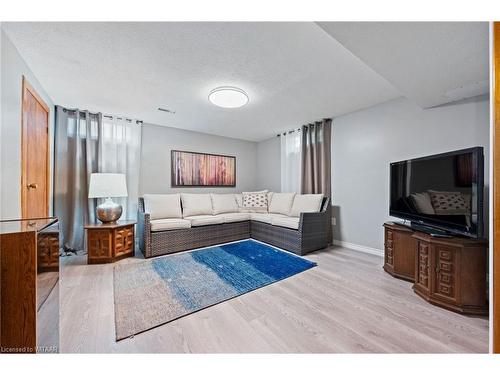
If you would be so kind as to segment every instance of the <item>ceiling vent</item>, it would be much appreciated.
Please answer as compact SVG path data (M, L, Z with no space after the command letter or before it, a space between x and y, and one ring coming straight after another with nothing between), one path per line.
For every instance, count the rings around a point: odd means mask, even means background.
M176 112L171 110L159 107L158 110L164 112L171 114L175 114Z

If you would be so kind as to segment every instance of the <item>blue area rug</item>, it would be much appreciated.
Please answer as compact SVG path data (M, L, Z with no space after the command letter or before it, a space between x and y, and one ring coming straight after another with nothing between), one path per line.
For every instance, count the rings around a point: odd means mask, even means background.
M228 244L146 260L142 262L114 265L114 291L116 339L119 340L150 329L183 316L270 284L314 267L316 263L253 240L247 240Z

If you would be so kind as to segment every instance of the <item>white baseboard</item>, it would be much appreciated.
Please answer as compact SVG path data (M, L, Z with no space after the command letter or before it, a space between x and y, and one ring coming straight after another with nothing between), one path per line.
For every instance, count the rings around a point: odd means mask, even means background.
M347 248L353 250L370 254L382 257L384 256L384 251L381 249L374 248L360 245L343 241L335 240L334 238L333 243L333 244L339 246Z

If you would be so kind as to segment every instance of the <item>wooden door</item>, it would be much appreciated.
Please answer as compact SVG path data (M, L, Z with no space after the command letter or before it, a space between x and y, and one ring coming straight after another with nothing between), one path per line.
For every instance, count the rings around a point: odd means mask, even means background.
M26 79L27 78L23 77L22 86L22 143L21 192L21 204L22 218L36 218L47 217L49 214L49 139L48 135L49 115L50 111L48 106L40 97Z
M500 22L494 22L494 62L493 66L494 70L494 126L493 149L493 203L494 207L493 220L493 245L493 320L493 351L500 354Z

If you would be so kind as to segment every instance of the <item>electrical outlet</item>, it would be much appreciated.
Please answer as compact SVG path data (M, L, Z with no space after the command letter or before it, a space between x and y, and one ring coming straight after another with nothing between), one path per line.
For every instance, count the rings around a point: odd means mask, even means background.
M332 225L335 226L336 224L336 218L334 217L332 217L331 220Z

